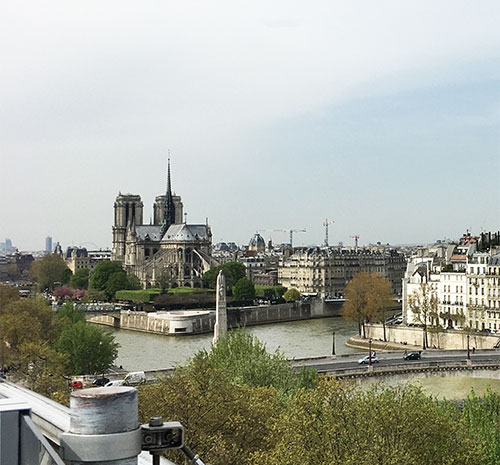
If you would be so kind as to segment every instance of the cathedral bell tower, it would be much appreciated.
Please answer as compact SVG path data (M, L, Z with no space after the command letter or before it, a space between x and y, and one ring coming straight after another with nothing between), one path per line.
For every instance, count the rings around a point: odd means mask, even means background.
M113 235L112 252L112 260L123 262L125 261L126 251L127 228L132 222L134 226L143 224L143 204L139 195L123 194L119 193L114 204L114 224L112 228Z

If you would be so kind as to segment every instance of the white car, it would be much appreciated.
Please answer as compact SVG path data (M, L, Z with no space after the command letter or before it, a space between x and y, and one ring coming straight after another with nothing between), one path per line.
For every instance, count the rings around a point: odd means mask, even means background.
M358 360L358 364L369 364L370 362L370 357L371 356L367 355ZM378 363L379 361L379 357L373 354L372 353L371 359L371 363Z
M113 380L115 381L110 381L103 387L108 387L123 386L124 384L124 380Z

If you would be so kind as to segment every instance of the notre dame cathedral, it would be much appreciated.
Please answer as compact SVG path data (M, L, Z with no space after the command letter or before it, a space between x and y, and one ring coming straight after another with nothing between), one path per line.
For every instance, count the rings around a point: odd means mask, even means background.
M136 275L144 288L159 286L159 281L166 280L169 286L202 287L202 274L211 267L211 248L212 236L209 224L188 224L183 221L183 205L180 196L172 195L169 159L168 166L166 194L156 197L153 207L153 224L143 224L143 204L139 195L119 194L114 204L114 218L112 252L112 259L121 262L125 270Z

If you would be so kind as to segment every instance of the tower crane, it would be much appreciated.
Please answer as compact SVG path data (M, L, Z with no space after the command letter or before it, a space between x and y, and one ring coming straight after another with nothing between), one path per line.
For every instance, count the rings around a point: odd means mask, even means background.
M329 246L328 235L328 226L336 222L333 220L329 220L327 218L323 224L324 227L325 225L325 240L324 244L326 248L327 247Z
M295 233L302 232L306 233L306 229L288 229L290 230L284 229L276 229L273 231L280 232L289 232L290 238L290 247L293 247L293 234Z
M357 249L358 245L358 240L360 236L358 235L350 235L351 238L354 238L355 242L355 246Z

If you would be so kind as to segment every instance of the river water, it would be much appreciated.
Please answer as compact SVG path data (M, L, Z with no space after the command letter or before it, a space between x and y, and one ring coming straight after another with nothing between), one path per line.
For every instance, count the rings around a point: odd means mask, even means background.
M357 325L349 323L338 317L327 318L251 326L244 330L254 335L265 344L268 351L273 352L278 349L288 358L296 358L328 355L332 354L333 331L335 332L336 354L343 354L361 352L357 349L349 348L345 344L350 337L357 333ZM184 362L198 351L210 347L213 335L209 334L177 336L166 336L127 330L113 330L116 342L120 344L119 354L116 363L128 371L151 370L168 368Z
M244 330L254 335L265 344L268 351L273 352L278 349L288 358L296 358L332 355L333 334L335 331L335 348L338 355L361 352L361 350L347 347L345 344L349 338L357 333L357 325L349 323L337 317L253 326ZM120 345L118 357L116 363L128 371L153 370L168 368L183 363L201 349L206 349L210 347L213 335L209 334L186 336L166 336L126 330L109 330L114 332L115 339ZM431 377L416 381L428 394L438 398L463 399L467 397L472 389L479 395L490 389L500 392L500 380L460 377Z

